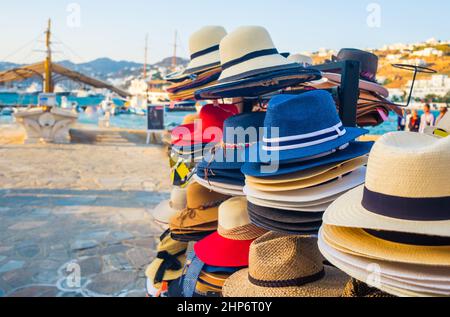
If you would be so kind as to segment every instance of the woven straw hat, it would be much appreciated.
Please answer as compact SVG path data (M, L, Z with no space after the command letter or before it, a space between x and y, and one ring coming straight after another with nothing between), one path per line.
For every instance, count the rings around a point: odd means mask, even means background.
M225 283L223 289L223 296L228 297L335 297L340 296L347 281L348 277L336 269L329 267L324 268L323 259L318 249L316 239L299 236L286 236L274 233L269 233L254 241L250 249L250 264L249 269L242 270L232 275Z
M281 55L276 49L269 33L265 28L258 26L244 26L237 29L233 32L227 35L220 43L220 56L222 67L222 73L218 82L224 82L236 80L277 70L288 69L294 67L299 67L297 63L291 62Z
M218 206L230 197L218 193L212 192L197 183L192 183L187 188L187 207L171 218L170 223L170 228L176 230L183 228L187 230L201 228L201 226L206 226L203 231L209 231L211 225L213 227L218 218Z
M421 134L405 132L385 134L375 145L369 159L367 173L366 185L352 190L338 199L329 207L324 216L324 223L329 225L406 233L411 234L450 237L450 138L440 139Z
M257 182L253 182L249 177L246 181L247 185L257 190L268 192L278 192L295 190L309 188L329 182L349 173L353 172L367 163L368 157L362 157L357 159L337 165L332 168L328 167L328 170L322 169L323 173L320 173L319 169L316 170L317 175L300 179L290 182L283 182L275 184L261 184ZM299 174L295 177L300 178ZM292 178L289 175L288 178ZM308 171L311 173L312 174L312 171Z
M185 73L188 74L199 72L215 67L220 66L220 62L219 45L221 41L227 34L226 30L221 26L205 26L190 36L189 47L191 55L191 60L186 69Z
M173 187L170 200L163 201L156 207L151 211L152 215L157 222L164 224L168 224L171 218L172 217L181 210L187 207L186 189L179 187Z

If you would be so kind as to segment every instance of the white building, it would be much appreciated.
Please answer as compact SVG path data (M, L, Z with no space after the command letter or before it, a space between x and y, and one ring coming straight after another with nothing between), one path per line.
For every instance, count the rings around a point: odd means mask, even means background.
M422 50L413 52L412 56L425 57L429 57L433 56L442 57L444 53L443 51L438 50L431 47L427 47Z
M442 97L446 95L450 90L450 78L446 75L432 75L431 79L421 80L416 80L414 88L414 92L413 97L424 98L428 95L436 95ZM407 85L406 89L410 89L412 82L411 79Z

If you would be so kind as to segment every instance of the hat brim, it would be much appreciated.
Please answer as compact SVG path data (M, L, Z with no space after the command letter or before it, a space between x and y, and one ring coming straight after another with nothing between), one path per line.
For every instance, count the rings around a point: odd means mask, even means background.
M236 170L241 169L244 162L242 159L243 151L232 150L228 150L225 152L222 148L218 148L214 154L210 154L204 156L206 157L198 164L199 168L205 168L223 170Z
M191 147L197 145L216 143L220 142L222 138L222 134L208 134L208 137L205 137L203 131L197 128L196 124L188 124L179 126L172 131L172 136L173 138L171 144L177 147ZM174 138L174 136L181 136L178 138ZM188 131L188 134L185 132Z
M146 277L150 279L153 282L155 278L157 272L161 265L164 261L161 259L156 258L148 267L145 273ZM182 276L183 270L183 264L181 269L175 271L171 270L166 270L163 279L163 281L172 281L177 279ZM184 264L186 260L186 256L185 254L178 257L177 258L180 263Z
M197 73L206 71L216 67L220 67L220 54L219 50L217 50L201 56L194 59L190 61L183 74L186 75L196 74Z
M324 223L329 225L345 227L358 228L376 230L396 232L410 233L435 236L450 237L450 221L411 221L386 217L374 213L369 211L362 206L364 191L364 185L350 191L339 198L328 208L324 215Z
M332 182L311 188L291 191L272 193L264 192L256 190L248 186L244 187L244 192L246 195L262 199L266 199L276 201L285 201L295 203L302 203L320 200L346 192L364 183L366 172L366 167L362 167L351 174Z
M352 128L346 127L346 134L334 140L320 144L303 148L279 151L273 151L264 149L265 144L261 142L249 148L245 151L245 155L246 160L251 160L257 163L264 163L277 162L289 164L301 161L310 157L314 157L332 151L336 151L341 147L368 133L370 131L360 128Z
M260 226L265 226L261 228L271 231L284 233L295 234L306 234L304 233L313 234L317 234L322 224L322 221L300 224L295 224L284 222L276 221L257 215L253 213L250 213L250 218L253 224Z
M173 216L179 212L179 210L177 210L171 207L170 200L167 200L162 202L156 207L151 211L151 214L155 220L162 224L167 225L169 224L170 220Z
M329 172L337 168L343 167L348 168L347 166L357 166L366 165L368 160L368 156L362 156L350 160L341 162L337 162L298 172L290 174L270 177L257 177L247 176L246 180L251 182L252 184L271 185L276 186L294 182L307 180L321 175Z
M339 196L333 196L326 200L331 200L326 202L319 201L312 204L308 204L304 205L299 203L291 203L291 204L284 202L279 202L260 199L249 196L247 196L248 201L253 204L257 206L266 207L264 208L282 209L288 211L296 212L315 213L322 212L327 209L331 202Z
M232 189L230 188L225 187L226 185L218 183L214 184L210 182L206 181L198 176L199 175L194 175L194 179L197 183L206 188L217 193L230 196L245 196L245 195L241 187L237 188L238 187Z
M198 100L210 100L226 98L235 98L244 97L253 98L268 94L281 89L301 84L309 81L321 79L321 74L319 70L309 69L296 65L295 67L282 70L272 70L266 73L247 78L229 82L216 84L203 89L200 89L195 92L195 98Z
M194 250L198 258L203 262L208 265L220 267L247 267L249 260L249 252L250 246L253 240L231 240L220 236L218 232L213 234L195 244Z
M196 228L208 225L218 220L218 207L214 207L201 210L196 210L195 217L191 218L187 217L183 221L178 218L182 211L180 211L176 214L170 219L170 227L179 229L181 228L185 229Z
M242 270L232 275L225 283L222 292L224 297L247 298L251 297L256 298L281 297L339 297L341 296L346 283L348 282L348 276L337 269L330 267L325 268L326 275L322 280L304 285L299 287L271 288L256 286L249 281L249 270L247 269Z
M360 79L359 82L359 88L362 89L369 91L375 92L385 98L389 97L389 92L386 88L381 85L377 83L372 82ZM341 74L333 73L322 73L322 76L328 79L333 82L339 83L340 85L342 76Z
M247 178L247 185L257 190L268 192L279 192L295 190L303 189L323 184L330 181L334 180L339 177L348 173L353 172L362 166L367 165L367 158L361 160L355 160L348 163L335 168L313 177L307 179L295 181L294 182L277 184L273 185L261 184L252 182Z
M247 176L259 177L280 176L308 170L314 168L345 161L366 155L370 152L373 146L374 142L350 142L349 147L342 151L316 159L303 162L301 164L297 163L291 164L282 164L276 171L269 174L262 171L263 164L259 163L245 163L241 170Z
M365 269L361 269L347 263L331 255L326 248L324 248L325 243L321 239L319 234L319 248L321 253L325 256L327 260L342 271L352 277L365 283L373 278L373 272L369 270ZM400 297L436 297L436 294L428 293L423 293L415 292L405 289L405 285L403 284L399 287L390 286L380 281L379 285L377 285L377 288L382 291L389 294ZM383 280L386 282L386 279Z
M213 233L215 231L212 231L208 232L201 232L180 234L172 232L171 234L171 238L176 241L181 242L185 242L187 243L200 241L201 240Z
M356 228L349 228L323 225L323 237L327 244L342 252L372 259L403 263L437 266L450 266L450 246L441 246L437 247L431 246L419 246L402 244L383 240L371 235L362 229Z
M197 173L200 177L205 178L206 175L205 170L206 169L208 170L208 177L218 177L229 178L233 179L238 180L242 183L243 182L245 182L245 177L242 173L240 169L232 170L213 169L209 168L203 168L201 166L197 165Z
M295 224L305 224L315 222L322 221L323 213L319 212L317 214L306 212L295 212L287 210L281 209L270 208L258 206L248 203L248 212L255 215L274 221Z

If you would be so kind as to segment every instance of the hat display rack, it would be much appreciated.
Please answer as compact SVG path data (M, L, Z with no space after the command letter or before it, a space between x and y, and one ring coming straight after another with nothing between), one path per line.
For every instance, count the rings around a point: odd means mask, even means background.
M362 63L358 60L336 60L320 65L296 65L277 51L267 31L260 27L242 27L229 34L221 27L205 27L191 37L191 62L188 71L171 74L168 79L176 83L179 94L192 96L205 103L199 115L193 119L219 129L222 133L204 139L203 132L192 122L186 122L172 133L172 155L185 163L179 173L186 176L182 185L174 188L170 200L161 203L153 212L154 221L167 230L160 239L157 257L146 270L148 297L351 297L419 296L425 294L450 294L450 277L444 273L449 254L439 244L450 245L446 238L433 242L434 259L427 265L440 264L429 276L443 280L435 286L428 280L414 280L415 268L422 272L430 266L420 266L418 258L424 251L405 264L403 273L398 273L402 265L387 261L382 272L382 288L356 284L367 280L361 269L366 264L363 247L345 244L353 236L363 236L369 243L377 239L386 240L387 246L394 239L399 246L394 259L401 264L402 239L412 239L417 236L394 235L390 232L381 232L361 220L353 227L342 224L341 213L349 203L341 197L353 197L365 186L373 143L357 140L369 131L358 127L358 107L361 100ZM259 168L269 162L258 156L257 163L244 162L242 166L214 159L223 156L239 157L241 153L249 154L254 149L278 152L279 171L264 176ZM226 127L244 128L249 126L264 128L264 135L257 135L258 141L230 141L226 138ZM329 88L303 89L305 83L320 81L322 74L337 72L341 78ZM414 72L410 94L405 107L410 103L418 73L435 73L432 69L409 65L392 65L398 68ZM280 127L281 137L275 139L267 129L274 126ZM382 254L375 245L366 256L371 259ZM209 142L217 145L209 150L212 159L203 151ZM205 75L196 90L196 73ZM201 139L195 142L188 138L199 134ZM387 91L373 79L371 84ZM290 87L301 87L291 94ZM421 140L424 146L431 140ZM380 98L381 105L387 99Z

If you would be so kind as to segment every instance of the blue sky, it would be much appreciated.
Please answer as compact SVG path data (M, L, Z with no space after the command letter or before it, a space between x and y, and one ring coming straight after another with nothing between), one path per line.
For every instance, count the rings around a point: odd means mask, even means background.
M424 40L434 37L444 40L450 39L450 2L446 0L346 0L342 1L328 0L221 0L77 0L14 0L0 3L0 59L18 62L30 62L41 58L43 54L34 50L42 48L42 43L32 42L45 28L47 18L52 17L56 39L64 44L55 44L56 60L69 58L78 62L105 56L120 60L143 61L144 35L149 32L150 49L149 58L152 62L171 55L174 31L179 30L179 55L188 57L188 40L191 33L205 25L223 25L229 32L241 25L261 25L267 28L280 51L313 51L323 47L337 49L344 47L369 48L397 42L410 43ZM375 2L380 8L380 27L369 27L367 21L369 14L366 7ZM70 12L69 8L80 9L80 14ZM31 43L16 53L27 42Z

